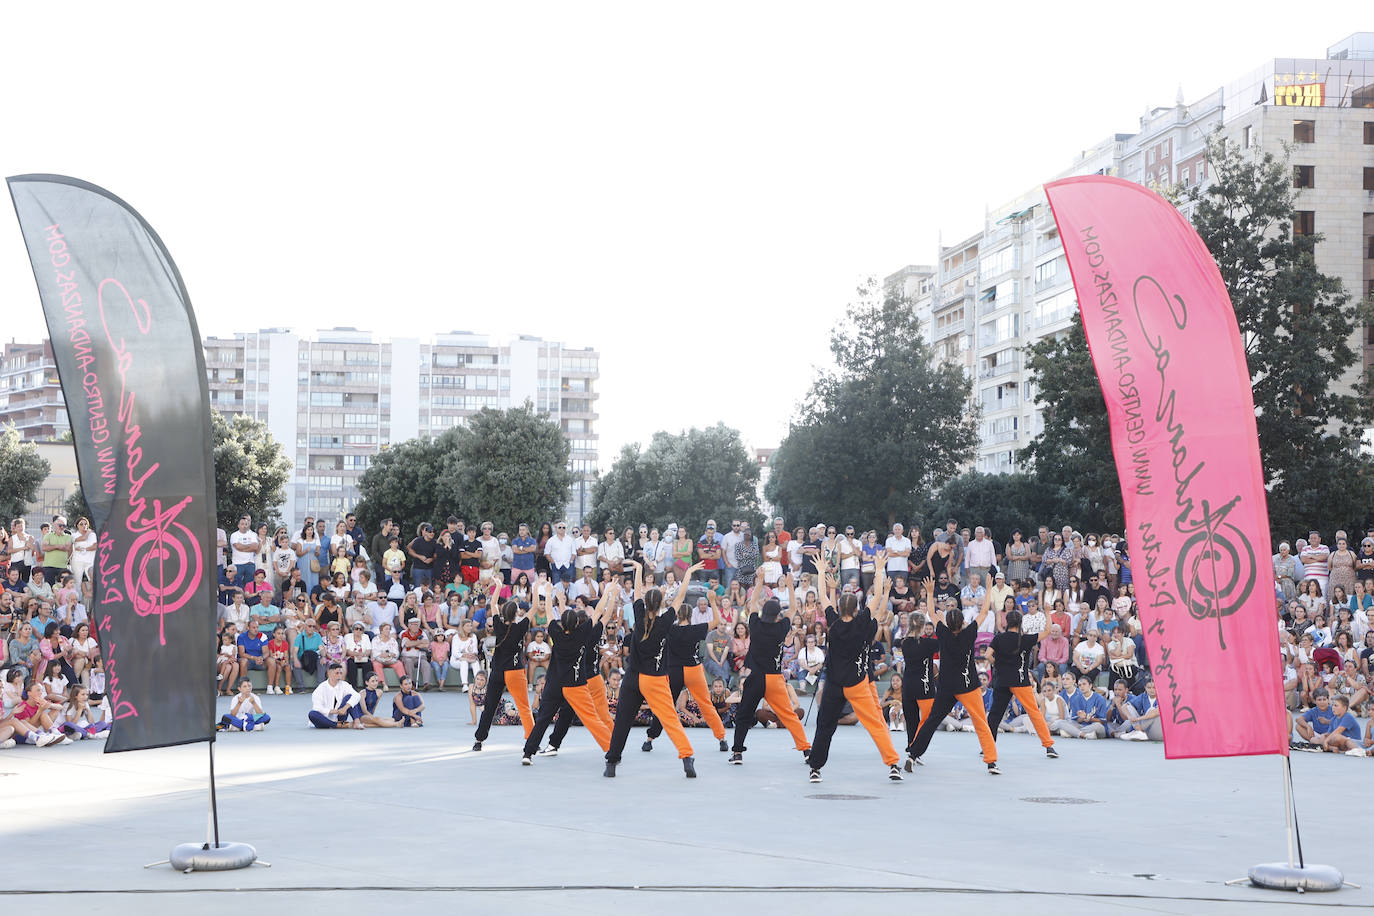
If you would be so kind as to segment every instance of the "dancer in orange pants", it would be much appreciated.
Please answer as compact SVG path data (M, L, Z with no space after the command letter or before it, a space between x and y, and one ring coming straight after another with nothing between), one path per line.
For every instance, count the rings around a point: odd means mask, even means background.
M938 726L958 702L963 702L979 738L983 759L990 775L999 775L996 746L987 722L975 657L975 645L978 629L989 612L990 592L985 593L981 607L975 619L965 624L963 611L957 607L935 608L933 580L926 583L931 616L936 622L936 633L941 661L941 671L937 690L929 715L924 718L908 753L914 762L919 764Z
M657 588L644 589L642 564L626 560L635 570L634 626L627 643L629 654L626 676L622 682L615 723L606 757L605 777L614 777L642 698L667 731L677 750L687 778L696 778L693 750L675 710L669 683L668 641L677 605L663 609L663 592ZM619 587L613 583L606 588L607 594L619 592ZM678 593L678 605L685 597L687 590L684 586ZM687 571L687 576L701 568L703 564L696 564Z
M518 604L514 601L506 601L492 623L497 643L492 653L485 704L475 736L473 751L480 751L489 734L496 713L500 705L503 690L510 692L518 710L525 738L531 734L534 720L529 701L529 692L523 659L524 637L529 629L529 618L521 616Z
M831 594L824 557L817 559L820 600L826 602L827 636L826 676L821 696L816 731L808 758L811 782L819 782L844 703L847 701L877 747L888 770L889 779L899 782L903 778L897 764L899 759L882 715L880 702L871 678L871 645L878 626L868 608L859 609L857 596L851 593L840 595L837 610L829 605ZM881 614L886 615L886 582L875 582L874 597Z
M597 716L606 726L608 733L614 727L614 721L609 710L605 682L599 673L589 678L585 687L595 708Z
M929 717L933 704L936 686L934 657L938 650L938 642L934 637L934 625L922 612L912 612L907 617L906 635L901 642L904 666L901 697L906 735L906 747L910 749L920 725ZM912 772L913 758L908 756L905 767L906 772Z
M1013 696L1021 703L1032 723L1049 758L1057 758L1058 754L1031 684L1030 668L1032 651L1049 632L1048 624L1037 634L1024 634L1021 630L1023 616L1018 610L1011 610L1006 615L1006 630L994 636L990 649L992 653L995 684L992 704L987 721L994 738Z
M755 723L759 702L765 698L779 721L791 734L795 747L805 755L809 753L811 746L792 705L781 672L782 646L792 628L791 620L781 615L781 603L775 598L764 599L763 566L757 573L751 599L748 626L750 642L744 665L749 672L742 685L740 702L737 708L732 752L729 763L742 765L746 734ZM793 588L790 576L783 576L790 596Z
M569 704L585 727L603 751L609 750L611 730L600 717L585 684L563 686L563 698Z
M714 593L707 591L707 601L712 610L712 620L691 625L691 609L684 605L677 607L677 623L671 629L668 637L669 679L672 700L675 704L683 689L687 688L718 742L721 751L728 751L724 726L710 698L702 665L697 655L698 647L712 629L719 626L720 616ZM663 723L656 717L649 727L641 751L652 751L653 742L663 731Z

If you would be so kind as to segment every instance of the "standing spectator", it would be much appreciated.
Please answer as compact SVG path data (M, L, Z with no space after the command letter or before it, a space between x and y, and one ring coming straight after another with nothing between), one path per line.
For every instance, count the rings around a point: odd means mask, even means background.
M520 523L515 537L510 543L511 555L511 574L512 582L518 581L522 572L526 577L527 581L532 581L535 577L537 542L531 535L529 525L525 523Z
M577 549L575 539L567 534L567 523L560 522L555 527L554 534L546 541L544 553L548 560L550 571L550 581L555 584L570 584L573 579L573 567Z
M671 544L661 538L659 529L655 527L650 529L648 533L648 539L643 546L643 556L647 573L652 575L654 583L660 587L664 584L671 557Z
M378 532L372 536L369 547L368 554L374 566L374 580L380 583L384 581L386 576L386 569L384 565L384 555L390 547L390 539L393 533L392 519L386 518L380 522Z
M1320 533L1316 531L1311 531L1306 545L1302 548L1299 554L1299 559L1304 569L1304 579L1318 581L1322 595L1328 594L1328 588L1330 569L1330 549L1321 543Z
M231 563L237 568L237 577L242 584L252 581L256 568L256 557L261 546L257 534L250 530L251 520L249 516L245 515L239 519L237 530L230 534L229 539L231 554Z
M51 583L58 583L62 574L68 571L74 537L66 530L66 518L60 515L55 517L50 531L43 536L41 550L43 567L46 579Z
M96 559L97 535L91 529L89 520L83 516L77 519L75 534L73 538L69 567L78 587L90 576Z
M1021 532L1019 528L1012 531L1012 540L1005 546L1005 569L1007 581L1013 583L1025 582L1031 578L1031 547L1023 541Z
M860 583L861 577L862 546L855 538L855 528L849 524L842 535L837 536L835 541L836 553L839 569L839 580L841 587L851 584L857 587Z
M598 544L589 524L583 523L580 533L574 540L574 552L575 556L574 563L578 571L588 566L595 568Z
M21 583L27 583L32 567L38 563L37 555L39 547L32 535L27 532L25 519L17 518L11 522L10 549L10 568L18 571L18 578Z
M1329 554L1329 585L1328 592L1334 594L1336 588L1340 587L1346 595L1353 593L1356 576L1356 554L1348 548L1348 542L1344 531L1338 531L1336 535L1336 549Z
M415 587L421 587L429 584L432 580L434 561L437 551L434 528L429 522L421 524L419 533L407 546L406 550L411 560L411 581Z
M758 546L752 535L751 529L747 522L741 522L740 539L736 542L734 550L736 564L733 581L738 581L742 583L752 583L755 578L760 558Z
M300 571L301 579L308 594L313 594L319 582L319 577L323 568L321 544L313 520L307 517L297 538L294 543L297 555L297 566Z
M970 579L976 576L979 582L990 581L989 573L997 560L995 547L991 539L987 537L983 526L978 526L974 528L973 539L969 542L966 553L967 559L967 567Z
M892 528L892 534L886 539L885 548L887 557L886 566L886 574L889 579L905 581L909 576L909 557L913 548L911 540L904 535L904 526L900 523L895 523Z
M705 580L713 573L719 574L719 570L722 552L719 540L721 536L717 534L715 520L709 520L704 533L697 543L697 558L702 565L700 578Z
M742 540L741 528L742 524L740 520L736 519L731 521L731 530L722 536L720 543L722 568L721 583L727 591L738 573L738 558L736 550Z

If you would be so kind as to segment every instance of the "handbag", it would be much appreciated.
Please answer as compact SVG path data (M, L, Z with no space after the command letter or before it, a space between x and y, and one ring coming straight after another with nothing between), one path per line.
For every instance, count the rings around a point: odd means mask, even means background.
M310 569L312 573L316 574L320 573L321 569L319 558L319 550L318 547L312 552L310 560Z

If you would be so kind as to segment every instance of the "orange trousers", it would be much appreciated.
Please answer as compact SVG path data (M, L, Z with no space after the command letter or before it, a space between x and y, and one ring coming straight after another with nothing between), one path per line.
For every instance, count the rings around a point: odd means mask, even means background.
M1034 688L1030 686L1019 686L1010 688L1012 694L1026 711L1043 746L1047 748L1052 747L1054 743L1049 731L1048 725L1037 701Z
M684 683L716 739L721 740L725 735L724 725L711 700L702 665L681 668Z
M809 751L812 745L806 738L803 726L795 711L788 694L783 676L779 674L766 674L764 686L764 698L782 725L787 729L794 741L795 749L802 751Z
M927 715L923 716L920 727L908 751L911 756L918 758L923 756L929 745L935 730L957 703L962 703L967 711L978 737L984 762L991 763L997 760L996 745L987 720L987 710L984 705L981 690L975 689L954 695L938 693Z
M648 704L651 711L662 725L678 752L679 759L695 756L694 751L677 714L673 701L668 677L638 674L638 688L641 695Z
M588 679L586 689L590 695L592 703L596 710L597 716L606 726L608 731L613 728L614 723L609 711L604 679L598 674Z
M584 726L604 752L609 749L611 730L599 716L591 697L583 685L562 688L563 698L572 708Z
M866 679L862 684L843 688L843 694L863 726L868 732L879 751L884 763L890 766L896 764L899 758L892 743L889 730L882 714L877 692L871 680Z
M505 685L516 705L525 738L527 739L532 731L534 722L529 696L529 689L525 671L521 668L504 672Z

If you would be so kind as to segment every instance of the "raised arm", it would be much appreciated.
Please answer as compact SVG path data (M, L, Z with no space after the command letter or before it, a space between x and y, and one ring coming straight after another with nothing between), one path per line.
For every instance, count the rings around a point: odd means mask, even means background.
M980 628L989 612L991 603L991 589L984 589L984 593L981 606L975 620L976 625Z
M718 628L721 622L719 600L713 591L708 588L706 596L712 611L712 621L710 626L712 631Z
M620 586L614 581L604 589L594 609L591 618L594 623L604 622L607 616L609 608L613 606L613 602L618 602L620 597ZM612 596L614 591L614 599Z
M634 596L635 600L640 600L643 598L645 591L643 575L643 566L640 562L632 560L626 560L626 562L633 566L635 571L634 576Z
M676 615L677 611L685 602L689 584L694 573L704 568L704 561L691 566L683 573L683 581L679 588L671 603L670 608ZM710 589L706 589L709 595Z
M828 566L825 560L823 551L815 557L815 563L817 570L817 592L818 604L822 609L834 606L835 596L830 587L830 581L828 577Z
M749 598L748 608L751 613L758 613L763 603L764 577L764 570L761 564L755 575L754 587L751 592Z
M927 602L927 614L929 619L934 623L943 623L945 619L944 615L938 608L935 590L935 583L933 579L927 579L925 583Z

